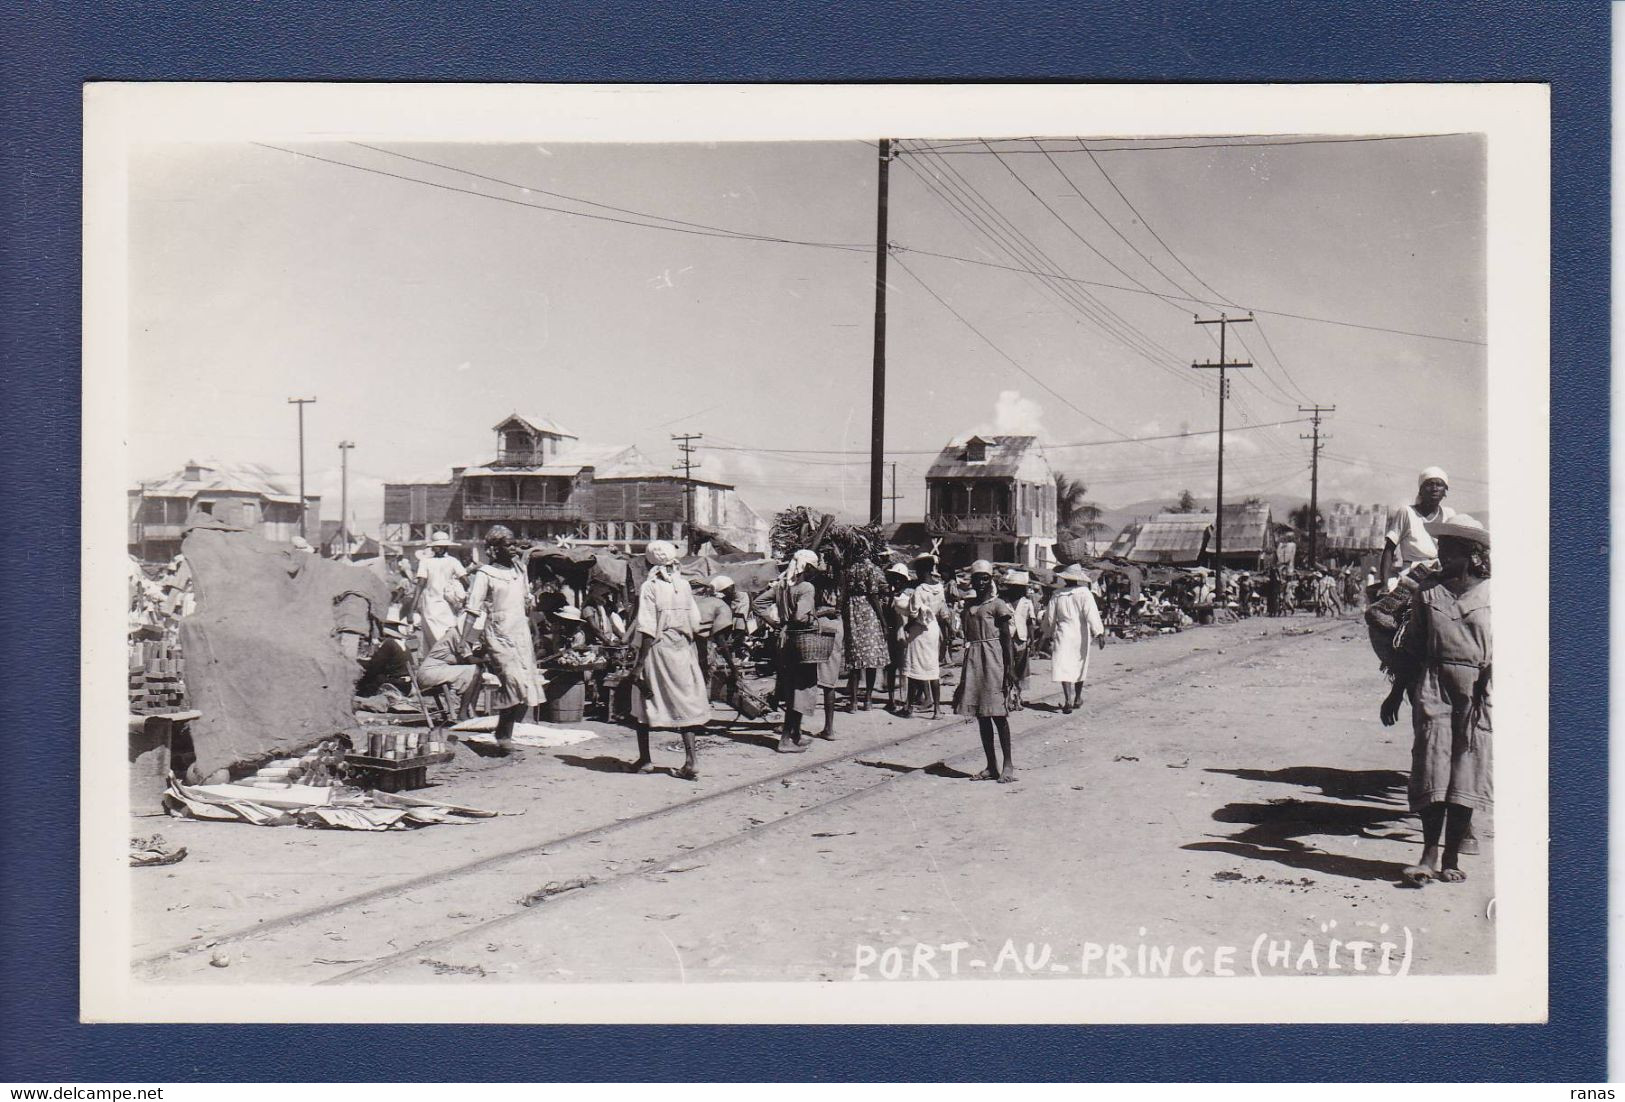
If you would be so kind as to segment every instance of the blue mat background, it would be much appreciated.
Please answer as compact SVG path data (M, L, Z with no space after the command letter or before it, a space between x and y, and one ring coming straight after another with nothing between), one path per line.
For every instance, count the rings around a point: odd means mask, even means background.
M12 581L6 595L9 630L0 636L9 785L0 809L0 1080L56 1083L212 1080L920 1079L975 1080L1512 1080L1601 1082L1605 1075L1606 914L1609 9L1601 3L1097 3L769 3L207 3L167 2L161 12L129 4L37 0L0 11L0 247L4 260L0 297L0 474L11 504L0 542ZM1551 1022L1537 1027L864 1028L88 1027L77 1024L79 278L80 83L92 79L739 82L1032 80L1185 81L1543 81L1552 84L1554 137L1552 475L1561 522L1553 530L1551 737L1553 754Z

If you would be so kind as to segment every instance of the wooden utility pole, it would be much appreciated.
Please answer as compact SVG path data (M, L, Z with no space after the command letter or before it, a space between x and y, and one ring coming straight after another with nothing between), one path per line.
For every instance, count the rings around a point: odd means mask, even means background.
M672 434L672 440L677 441L679 450L683 453L683 460L673 468L683 472L684 480L685 538L692 545L693 511L693 489L692 470L697 464L692 455L697 449L694 442L703 439L703 434Z
M1298 412L1311 413L1312 435L1300 434L1300 439L1312 440L1312 470L1309 528L1308 564L1313 567L1318 564L1318 460L1324 441L1320 434L1320 426L1323 414L1335 411L1335 405L1327 407L1316 404L1308 407L1298 406Z
M888 208L888 182L891 147L890 139L882 138L878 144L878 179L872 403L872 425L869 509L871 524L881 524L884 496L883 484L886 370L886 276Z
M356 446L352 441L342 441L337 445L341 452L341 519L339 535L344 558L349 558L351 546L348 525L348 452Z
M894 526L897 522L896 509L896 503L899 498L896 488L896 481L897 463L893 461L890 465L890 493L884 500L891 502L891 522Z
M302 538L307 538L306 525L307 508L305 490L304 414L305 405L314 403L318 400L314 396L310 398L287 398L288 404L295 404L298 408L299 487L299 533Z
M1219 373L1219 400L1217 465L1214 542L1214 560L1215 578L1222 587L1223 511L1223 495L1225 404L1228 394L1227 370L1252 367L1250 362L1226 360L1226 337L1228 324L1250 323L1254 320L1250 313L1246 318L1232 319L1223 313L1216 319L1195 318L1195 325L1218 325L1220 330L1219 347L1219 360L1215 362L1192 363L1193 369L1217 369Z

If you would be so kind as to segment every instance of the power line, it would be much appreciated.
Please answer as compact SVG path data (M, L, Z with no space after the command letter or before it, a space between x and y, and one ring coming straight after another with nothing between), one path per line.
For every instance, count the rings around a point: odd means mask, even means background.
M523 201L504 196L472 190L263 142L252 142L256 146L315 161L451 193L494 201L521 208L628 226L714 238L802 246L843 252L868 254L868 245L817 241L723 229L712 230L637 221ZM909 253L1036 276L1057 281L1139 294L1157 294L1140 288L1070 276L1061 272L1041 273L1026 267L895 244L890 245L893 253ZM1252 313L1474 346L1485 346L1487 341L1361 323L1249 305ZM1188 295L1159 297L1179 298L1200 305L1242 307L1226 301L1198 299Z
M908 274L934 299L945 309L980 338L999 355L1024 375L1029 378L1077 413L1126 441L1131 439L1119 430L1080 408L1064 395L1027 369L1007 353L990 338L956 310L907 265L898 259L897 266Z
M866 251L866 246L778 237L723 229L699 229L637 221L519 200L504 196L471 190L429 180L262 142L252 142L257 146L320 162L466 196L478 197L527 209L642 228L707 237L794 245L844 251Z
M1254 313L1305 321L1474 346L1487 346L1487 341L1380 326L1253 306L1243 306L1218 299L1200 299L1189 296L1162 295L1157 297L1177 298L1199 305L1244 308ZM904 253L1035 275L1040 273L990 260L920 249L893 243L892 253ZM1057 273L1047 276L1051 279L1137 294L1155 293L1127 286Z
M1196 149L1236 148L1272 148L1288 146L1330 145L1432 139L1465 136L1458 133L1364 136L1354 136L1338 138L1294 138L1283 140L1270 140L1268 136L1261 136L1264 140L1245 142L1230 141L1184 142L1155 145L1143 143L1163 140L1150 138L1132 145L1106 146L1094 146L1092 151L1108 153ZM1074 153L1086 151L1082 143L1109 140L1125 141L1130 139L1086 139L1076 138L1048 140L1078 142L1079 146L1045 149L1040 143L1046 139L994 139L1004 141L1029 141L1040 145L1035 149L1017 149L1001 151L1013 153ZM936 147L931 150L941 155L985 155L985 151L975 149Z
M942 183L974 196L986 214L977 213L968 199L952 199L910 163L904 162L949 208L1018 263L1038 266L1024 269L1025 274L1037 279L1054 296L1107 335L1154 366L1177 375L1177 369L1158 360L1158 351L1172 359L1172 353L1158 345L1099 300L1080 291L1086 301L1081 303L1067 296L1065 287L1055 283L1060 267L958 173L945 164L940 167L957 185L942 177ZM1105 318L1105 313L1116 319L1118 328ZM994 221L1003 223L1006 228L1000 230Z
M1196 430L1196 431L1102 440L1041 444L1044 449L1091 447L1153 441L1183 439L1215 435L1218 430ZM725 446L707 444L700 446L702 450L746 452L775 455L838 455L869 456L869 451L820 449L753 448L741 445ZM1307 418L1290 419L1230 428L1228 433L1307 423ZM939 455L943 448L887 450L886 455Z

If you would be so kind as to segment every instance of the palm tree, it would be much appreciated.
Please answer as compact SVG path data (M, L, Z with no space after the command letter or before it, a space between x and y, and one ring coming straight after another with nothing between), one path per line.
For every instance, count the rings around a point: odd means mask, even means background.
M1106 527L1101 521L1103 510L1098 504L1087 500L1087 486L1082 480L1057 472L1055 478L1057 505L1057 534L1064 538L1069 535L1091 540L1099 538L1104 532Z
M1087 487L1082 481L1071 477L1061 472L1055 472L1054 476L1056 492L1057 514L1057 531L1063 531L1069 528L1079 509L1085 505Z
M1310 507L1308 503L1304 503L1293 510L1289 515L1289 522L1297 529L1302 532L1307 533L1311 530ZM1324 517L1317 514L1314 518L1314 530L1318 532L1324 530Z

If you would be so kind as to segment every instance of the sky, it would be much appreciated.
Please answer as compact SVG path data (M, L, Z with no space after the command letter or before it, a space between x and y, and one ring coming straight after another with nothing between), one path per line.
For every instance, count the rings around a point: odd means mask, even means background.
M447 478L450 467L493 458L495 424L511 412L548 415L591 444L627 443L676 464L674 433L703 433L700 476L731 483L762 514L799 502L855 518L867 512L878 150L859 142L635 145L325 144L149 145L132 157L130 181L131 471L156 478L194 459L256 461L292 473L298 464L294 397L317 397L306 409L307 482L330 519L339 516L339 441L349 439L352 522L376 532L384 482ZM1255 365L1232 373L1227 415L1225 495L1309 493L1308 403L1337 406L1324 420L1320 497L1390 505L1411 498L1422 466L1443 465L1459 509L1487 505L1484 143L1474 135L1292 143L1283 138L1132 141L903 139L889 169L886 429L902 521L921 517L925 470L943 444L974 432L1037 433L1054 467L1082 480L1103 506L1213 494L1218 373L1189 365L1218 358L1216 329L1192 318L1257 313L1228 331L1226 355Z

